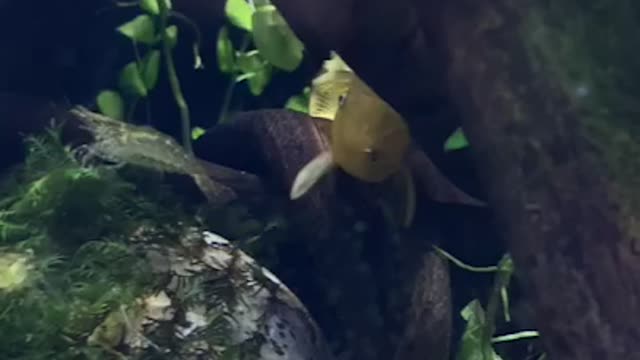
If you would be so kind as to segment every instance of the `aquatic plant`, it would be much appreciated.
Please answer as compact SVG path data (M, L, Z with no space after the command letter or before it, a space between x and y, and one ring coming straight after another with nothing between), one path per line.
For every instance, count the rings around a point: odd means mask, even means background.
M180 112L182 127L182 142L187 152L192 153L191 140L191 122L188 104L183 94L171 51L176 46L178 39L178 26L167 24L170 17L178 18L191 26L196 34L197 39L193 46L195 63L194 68L198 69L202 67L202 63L199 53L199 30L187 17L173 10L170 0L140 0L137 4L145 13L140 15L118 27L117 31L131 40L134 52L135 60L124 66L119 77L119 91L109 89L101 91L97 97L97 103L102 113L116 119L129 119L134 112L139 99L146 99L157 84L160 69L161 57L164 62L172 93ZM142 56L138 44L146 45L147 49ZM129 103L126 107L123 95L129 98ZM147 117L150 118L150 109L147 101Z
M224 26L219 30L217 44L217 57L219 70L231 76L217 122L227 121L227 111L236 84L245 81L251 93L255 96L261 95L271 79L274 68L289 72L294 71L300 64L303 58L304 45L296 36L276 8L267 0L254 1L236 0L227 0L225 4L225 13L230 23L245 33L240 46L236 49L231 40L228 27ZM251 44L255 45L255 49L247 50Z
M51 131L44 136L32 137L27 140L28 154L26 162L12 173L11 178L4 181L1 192L2 232L0 243L3 249L0 261L0 327L3 333L0 343L0 352L10 359L68 359L83 355L95 358L97 353L78 341L99 323L101 316L113 309L133 301L149 281L148 273L142 270L138 257L122 244L122 239L113 234L124 232L141 213L130 207L123 207L124 200L132 195L133 185L102 169L89 169L80 167L71 154L70 149L63 146L56 131Z
M434 246L435 251L441 256L466 271L478 273L495 273L493 288L487 301L486 307L482 307L482 302L478 299L474 299L463 308L460 313L466 324L464 331L461 336L456 355L456 360L471 360L475 359L498 360L504 359L495 351L495 344L515 341L525 339L536 338L540 334L534 330L525 330L505 335L495 336L496 324L499 317L498 309L501 303L503 309L502 318L507 322L511 322L509 295L509 287L514 271L514 264L509 254L505 254L496 266L481 267L473 266L464 263L439 247ZM544 353L537 358L541 360L545 358Z

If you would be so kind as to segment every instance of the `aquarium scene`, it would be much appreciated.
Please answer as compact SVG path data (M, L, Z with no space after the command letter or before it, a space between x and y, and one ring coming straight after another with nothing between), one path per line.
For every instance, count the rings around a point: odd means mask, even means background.
M0 0L0 360L640 360L640 99L640 2L629 0L438 1L430 0L71 0L43 1Z

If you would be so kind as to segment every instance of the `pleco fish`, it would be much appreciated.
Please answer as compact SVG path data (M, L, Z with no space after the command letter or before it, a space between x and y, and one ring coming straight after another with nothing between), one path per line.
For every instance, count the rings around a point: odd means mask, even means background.
M94 156L117 163L125 163L155 170L188 175L192 177L209 202L215 205L220 205L226 203L235 197L234 191L226 186L212 180L207 174L205 169L196 157L190 154L172 138L148 126L138 126L119 121L97 113L92 112L81 106L77 106L69 111L83 123L82 127L90 132L94 138L94 142L86 146L87 156Z
M332 120L330 138L330 150L320 154L300 170L291 189L290 197L295 200L308 192L318 180L337 167L352 176L364 182L379 183L389 180L390 189L401 202L396 215L405 226L409 226L412 221L415 210L415 187L411 171L405 164L411 142L411 138L408 127L402 116L372 90L336 53L331 53L331 59L324 63L322 73L313 80L309 105L309 114L314 117Z

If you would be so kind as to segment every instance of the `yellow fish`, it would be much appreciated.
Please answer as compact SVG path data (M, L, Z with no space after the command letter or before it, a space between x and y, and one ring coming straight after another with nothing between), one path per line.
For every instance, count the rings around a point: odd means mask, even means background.
M296 199L302 196L325 175L337 167L361 181L372 183L381 183L387 181L392 193L399 195L402 203L395 213L399 212L403 225L410 226L415 210L415 187L411 172L406 165L406 158L410 148L411 140L409 129L403 117L378 95L336 54L332 53L330 60L325 61L322 73L312 81L309 109L310 116L332 120L330 150L320 154L301 169L297 175L291 190L290 197Z

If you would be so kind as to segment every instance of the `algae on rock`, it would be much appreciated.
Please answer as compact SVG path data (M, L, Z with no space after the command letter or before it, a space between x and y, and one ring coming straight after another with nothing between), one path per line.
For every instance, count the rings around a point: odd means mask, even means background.
M269 359L279 346L289 349L284 353L291 359L311 351L329 360L330 355L316 325L297 298L271 274L227 240L206 231L207 223L197 216L199 206L186 204L160 181L148 180L152 186L139 187L120 169L99 166L87 168L80 165L69 148L63 145L55 129L43 135L29 138L27 158L23 164L9 173L0 187L0 330L0 354L9 359L93 359L117 358L138 359L159 356L164 359ZM298 339L274 339L270 322L283 320L291 324L300 323L304 325L289 329ZM249 301L256 316L238 322L238 306Z

